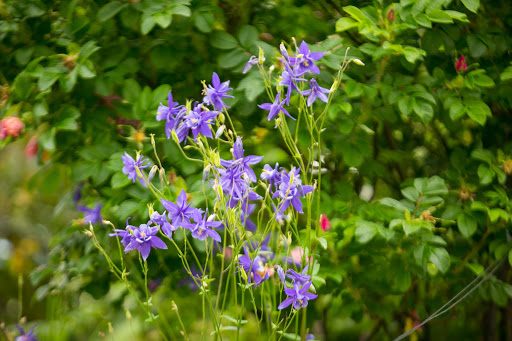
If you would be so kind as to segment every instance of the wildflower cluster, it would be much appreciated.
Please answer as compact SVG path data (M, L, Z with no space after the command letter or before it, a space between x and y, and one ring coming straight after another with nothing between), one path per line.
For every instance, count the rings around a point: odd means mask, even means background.
M285 273L281 266L277 266L277 272L280 280L286 288L284 290L287 297L278 307L279 310L284 309L291 305L296 309L304 308L308 305L308 301L316 298L318 295L308 292L312 284L311 276L307 274L308 266L307 264L300 274L292 269L288 269ZM290 279L291 283L287 283L286 279Z

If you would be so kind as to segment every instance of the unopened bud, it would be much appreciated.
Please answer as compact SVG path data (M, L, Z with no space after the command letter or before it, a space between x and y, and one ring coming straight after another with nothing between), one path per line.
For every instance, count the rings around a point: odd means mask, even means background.
M171 301L171 309L175 311L178 311L178 307L174 301Z
M260 64L263 64L265 60L264 53L263 49L260 46L259 49L259 55L258 59Z
M217 131L215 135L215 139L217 139L222 135L226 128L226 126L225 125L221 125Z
M153 167L152 167L148 176L148 182L151 182L153 179L158 169L158 166L157 165L153 165Z
M126 314L126 319L130 321L132 320L132 316L129 310L127 309L125 310Z
M275 67L276 66L272 65L269 67L269 71L272 72L274 71Z
M395 12L393 8L392 8L388 11L387 16L388 21L393 22L395 21Z
M208 179L211 167L211 165L209 164L204 168L203 173L203 182L204 182Z
M358 65L363 66L365 65L361 60L357 58L353 58L352 61L353 62Z

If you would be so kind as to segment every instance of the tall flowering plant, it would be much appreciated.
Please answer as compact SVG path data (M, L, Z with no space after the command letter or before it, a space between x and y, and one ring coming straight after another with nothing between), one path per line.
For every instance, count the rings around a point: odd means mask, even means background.
M293 50L281 43L280 54L267 63L263 52L249 59L244 72L256 65L265 84L270 101L259 105L267 119L276 127L294 161L291 165L263 164L264 156L250 155L245 151L243 138L233 124L225 100L232 97L229 81L222 82L218 74L213 73L211 84L203 81L203 100L178 103L170 90L167 105L161 103L155 120L165 121L165 137L177 145L184 158L203 164L203 207L196 207L202 196L184 188L179 191L167 181L166 172L158 155L154 135L151 140L156 160L155 166L138 151L134 157L128 153L122 156L123 166L122 171L133 183L137 180L154 195L154 202L148 202L149 220L132 225L127 222L125 228L117 228L109 221L103 221L102 228L111 226L110 236L117 239L121 257L119 265L101 244L92 226L86 232L106 258L112 271L137 299L148 320L158 328L165 339L173 338L167 333L168 320L155 314L148 282L148 258L171 247L177 252L193 288L199 288L203 303L202 337L209 331L217 340L235 332L238 340L251 313L255 316L261 339L280 339L285 335L311 339L307 316L307 305L318 297L314 283L324 281L317 275L320 265L317 260L320 231L326 229L320 224L321 208L320 196L322 176L313 166L322 162L322 136L326 114L340 84L343 73L350 62L361 63L357 60L340 60L340 68L329 85L314 78L321 72L317 63L326 53L312 51L305 41ZM138 256L144 277L146 297L140 297L128 276L130 269L124 259L134 254ZM305 128L309 136L308 146L298 145L299 128ZM179 327L184 338L190 339L175 303L172 308L177 312ZM229 148L231 157L224 158ZM153 181L158 172L160 181Z

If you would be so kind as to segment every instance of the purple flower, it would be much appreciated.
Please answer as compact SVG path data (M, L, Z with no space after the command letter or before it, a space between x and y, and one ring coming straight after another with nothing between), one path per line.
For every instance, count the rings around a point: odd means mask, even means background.
M20 335L15 338L15 341L36 341L39 339L36 337L37 333L35 332L34 331L35 325L30 329L28 333L25 332L23 328L20 327L22 326L16 325L17 330L19 331Z
M161 229L164 234L170 238L171 238L172 234L177 228L169 223L166 217L166 212L165 210L161 216L158 212L154 211L151 216L151 220L147 223L154 223L160 226Z
M286 96L285 101L286 99L286 104L289 105L289 101L293 90L295 90L301 94L303 93L298 89L298 88L295 83L298 82L306 81L306 79L302 78L298 78L294 76L293 72L289 67L289 66L285 64L286 71L283 72L281 76L281 80L278 85L286 86L288 87Z
M131 217L127 218L126 225L127 225L125 229L113 229L114 233L111 233L108 235L112 237L117 236L122 238L121 242L125 248L129 245L134 237L132 234L132 231L137 228L133 225L129 225L128 222L131 218L129 218Z
M209 126L215 123L214 122L213 119L218 115L218 111L203 111L200 104L196 103L196 105L193 110L189 112L187 116L184 117L184 125L189 129L191 129L194 137L194 140L197 141L197 135L201 134L206 137L213 138L211 130ZM188 136L188 130L186 134Z
M285 274L283 269L280 265L276 265L277 273L280 280L284 285L286 281L285 277Z
M308 72L320 73L319 68L313 63L322 58L325 54L325 52L311 52L306 42L302 41L299 48L298 54L294 57L290 57L289 60L290 65L294 67L295 74L298 76L302 75Z
M193 207L189 204L187 204L187 195L184 189L180 194L177 199L176 204L164 199L161 199L161 203L168 212L168 218L172 220L172 224L175 226L174 231L177 227L184 226L188 226L190 223L190 219L197 221L201 220L202 210Z
M306 284L307 282L311 280L311 276L307 274L307 269L308 271L309 263L302 271L301 273L298 273L292 269L288 269L286 273L286 277L292 280L295 287L296 286L302 286Z
M78 210L85 213L83 220L85 224L89 224L89 223L93 224L102 223L103 218L102 217L100 213L102 207L102 203L97 203L95 207L91 209L84 206L77 206Z
M207 236L211 237L214 241L221 242L221 238L219 234L214 230L210 228L217 228L223 225L223 221L212 221L210 217L208 217L208 209L207 209L202 219L197 220L195 224L191 224L187 227L191 230L192 237L202 241L206 239Z
M309 96L307 102L308 106L311 106L317 98L326 103L328 102L328 97L324 94L328 94L330 92L328 89L320 87L317 83L315 79L311 79L310 82L310 87L312 88L303 92L303 95Z
M313 187L308 185L302 185L300 177L300 168L296 169L294 166L289 173L284 170L282 172L281 178L281 182L279 186L279 190L273 194L273 198L280 198L281 201L277 211L281 214L285 213L284 212L291 204L298 213L303 213L303 206L300 198L313 191Z
M273 103L264 103L257 106L260 108L266 110L270 111L269 112L267 119L269 121L274 118L281 112L282 112L286 115L294 120L295 120L288 112L283 106L287 99L280 101L280 93L279 91Z
M252 67L253 66L259 63L259 57L258 59L255 55L251 56L249 60L246 64L243 71L243 74L246 74Z
M242 140L239 135L234 143L233 150L233 156L234 160L225 160L221 159L220 162L223 167L229 168L233 168L240 171L242 173L246 173L251 181L256 183L257 179L256 175L250 166L258 163L262 160L262 156L249 155L244 157L244 152Z
M293 288L285 288L284 291L288 297L278 306L278 309L281 310L293 304L293 308L296 309L304 308L308 305L308 301L316 298L317 295L307 292L312 284L312 280L300 288L294 285Z
M125 155L121 155L124 165L122 172L127 175L129 179L131 179L134 183L137 178L143 186L147 187L143 179L138 176L136 168L140 170L147 168L151 166L151 164L148 159L143 159L143 155L139 154L136 161L127 153L125 151ZM144 165L145 162L148 162L148 164Z
M146 224L141 224L138 229L135 227L132 231L133 237L130 242L125 248L125 253L137 249L141 254L143 259L146 260L150 252L151 247L156 248L163 249L167 249L166 245L160 238L155 235L159 232L159 228L155 226L149 226Z
M204 98L204 102L208 105L213 105L214 109L221 111L224 107L229 108L223 101L222 98L233 98L235 97L226 94L226 92L232 90L232 88L229 88L229 81L221 83L218 75L214 72L212 76L212 82L213 86L209 84Z
M270 186L274 186L277 191L277 189L281 181L281 174L278 170L279 163L276 163L274 168L273 168L269 165L268 164L264 165L262 172L260 176L261 179L264 180L268 181Z
M269 275L266 267L264 266L263 261L257 254L254 258L255 259L251 259L248 249L244 245L244 255L238 257L239 267L243 268L243 269L248 275L248 282L254 282L255 286L261 285L260 284L269 278Z
M156 119L157 121L166 120L165 132L168 139L170 138L171 132L174 128L176 115L185 107L177 102L173 102L173 98L171 90L169 91L168 96L168 107L160 103L157 114Z

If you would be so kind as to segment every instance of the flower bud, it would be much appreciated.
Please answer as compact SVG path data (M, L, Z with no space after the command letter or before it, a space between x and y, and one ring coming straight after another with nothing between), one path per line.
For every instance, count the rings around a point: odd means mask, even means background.
M467 67L466 62L464 56L461 56L456 63L455 67L457 72L462 72L466 71Z
M211 167L211 165L209 164L204 168L203 173L203 182L204 182L208 179Z
M29 141L25 149L25 154L26 158L29 158L33 157L37 154L38 148L38 141L37 137L33 136Z
M264 53L263 49L260 46L259 49L259 54L258 59L260 64L263 64L265 60Z
M158 166L157 165L153 165L153 166L150 171L148 177L148 182L151 182L153 179L158 169Z
M512 175L512 159L509 159L504 162L504 172L508 175Z
M17 117L6 117L0 121L0 140L3 139L7 138L8 136L17 137L19 136L20 132L24 127L24 125L22 121Z
M329 220L325 214L321 214L320 219L320 227L321 227L323 231L327 231L331 230L331 224Z
M358 65L363 66L365 65L361 60L357 58L353 58L352 61L353 62Z
M224 126L223 124L222 126L220 126L215 135L215 139L217 139L222 135L226 128L225 124Z
M395 20L395 12L393 8L392 8L388 11L387 16L387 20L391 22L394 22Z

